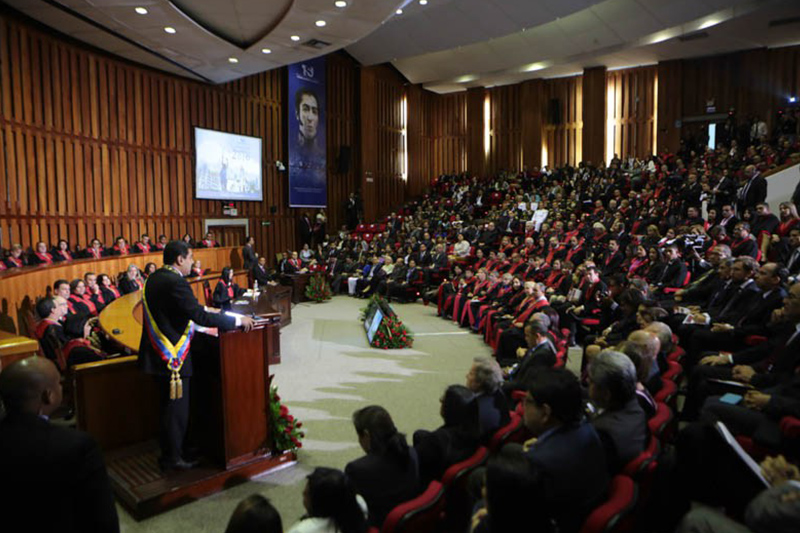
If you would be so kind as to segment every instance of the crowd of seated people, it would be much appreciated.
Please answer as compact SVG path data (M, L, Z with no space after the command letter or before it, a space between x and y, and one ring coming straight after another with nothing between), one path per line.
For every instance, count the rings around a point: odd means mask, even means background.
M629 466L648 453L657 458L677 442L674 475L665 477L673 497L687 504L671 517L676 524L692 499L727 509L734 520L761 501L759 491L715 490L717 479L732 480L736 457L719 452L724 444L711 423L723 420L733 433L797 462L797 441L784 434L784 417L800 417L800 251L796 207L791 203L780 206L780 217L770 214L762 172L776 159L775 149L763 143L744 150L728 145L704 152L665 153L643 161L615 159L608 167L579 166L506 173L487 179L452 174L435 179L430 194L410 203L371 230L343 231L317 246L283 254L278 273L325 272L334 291L363 297L377 292L396 300L436 302L438 315L482 336L495 357L475 359L464 384L449 385L441 398L441 428L416 431L410 444L383 407L372 405L356 410L352 419L363 456L338 469L318 469L307 478L306 515L291 531L343 530L364 532L367 526L380 527L393 508L421 494L429 482L444 479L445 472L484 447L507 425L517 423L525 439L494 450L479 481L472 531L510 531L524 523L533 530L578 532L592 512L608 500L614 478L639 474ZM257 513L280 530L269 502L254 498L231 518L247 522ZM569 345L579 345L582 358L578 373L565 369ZM774 490L797 498L800 487L776 483ZM683 519L686 530L705 518L691 512ZM48 320L58 322L64 309L43 308ZM679 414L677 387L684 386L686 397ZM674 420L679 415L690 423L678 433ZM223 277L220 292L230 295L230 278ZM787 511L797 521L797 505Z
M51 246L44 242L37 242L26 250L21 244L13 244L9 250L0 249L0 271L32 265L45 265L72 261L76 259L98 259L103 257L118 256L162 251L168 242L167 235L159 235L157 242L153 242L148 234L144 234L132 245L122 236L117 237L112 246L106 246L98 239L92 239L86 247L73 246L65 239L59 239L56 244ZM200 242L195 242L191 235L187 234L182 238L194 248L213 248L221 246L214 238L213 233L209 232Z

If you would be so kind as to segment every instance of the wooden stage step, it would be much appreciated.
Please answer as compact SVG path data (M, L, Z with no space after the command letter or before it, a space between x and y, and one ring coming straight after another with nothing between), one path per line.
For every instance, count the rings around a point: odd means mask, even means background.
M296 463L296 455L292 452L263 456L227 470L203 460L199 467L186 471L178 471L167 474L162 473L158 465L159 449L156 441L150 441L106 453L106 463L113 490L119 501L131 514L135 519L140 520L197 500L203 497L242 483L257 475L273 470L281 469Z

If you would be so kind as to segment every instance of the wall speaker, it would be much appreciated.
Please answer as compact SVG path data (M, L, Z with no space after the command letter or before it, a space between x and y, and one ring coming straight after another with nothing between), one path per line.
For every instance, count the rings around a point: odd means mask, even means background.
M548 101L547 112L547 120L549 124L554 125L559 125L562 123L561 108L560 100L557 98L552 98Z

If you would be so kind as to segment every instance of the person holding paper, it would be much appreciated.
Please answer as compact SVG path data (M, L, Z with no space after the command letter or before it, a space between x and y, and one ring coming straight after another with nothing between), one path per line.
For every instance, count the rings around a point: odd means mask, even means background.
M184 241L172 241L165 247L163 256L164 266L148 277L142 294L143 314L143 325L138 357L139 366L142 372L153 376L159 396L161 413L160 438L161 456L158 463L163 470L184 470L196 466L195 462L184 460L183 447L189 416L189 387L192 370L190 345L195 325L231 330L241 326L245 332L253 328L253 320L247 316L234 317L209 311L199 304L186 278L193 264L193 251Z

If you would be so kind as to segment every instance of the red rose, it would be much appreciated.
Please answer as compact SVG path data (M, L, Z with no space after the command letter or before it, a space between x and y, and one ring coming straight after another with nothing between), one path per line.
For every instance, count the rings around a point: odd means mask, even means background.
M288 415L286 418L289 423L290 421L290 423L294 421L294 417L292 415Z
M302 427L302 423L301 422L297 422L295 427L297 428L301 428Z
M297 444L297 448L302 448L303 444L302 446L302 443L298 442Z

